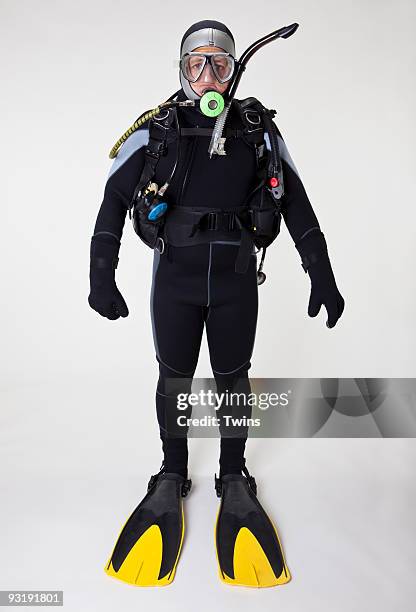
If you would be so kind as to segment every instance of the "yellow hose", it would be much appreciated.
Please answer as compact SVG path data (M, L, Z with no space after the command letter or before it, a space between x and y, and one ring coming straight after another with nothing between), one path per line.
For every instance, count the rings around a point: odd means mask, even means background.
M139 117L118 140L112 148L109 154L110 159L114 159L116 157L119 150L121 146L128 138L134 132L149 119L158 114L163 107L171 104L171 100L166 102L162 103L154 109L146 112Z

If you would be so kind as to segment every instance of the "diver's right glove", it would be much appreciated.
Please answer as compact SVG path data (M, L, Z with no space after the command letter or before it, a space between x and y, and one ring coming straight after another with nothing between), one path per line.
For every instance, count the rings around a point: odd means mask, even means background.
M112 320L118 319L120 317L127 317L129 313L125 300L118 289L115 282L115 270L118 264L118 255L120 244L115 237L105 234L92 237L91 241L90 278L90 293L88 299L89 305L102 316Z
M328 328L334 327L343 313L345 302L337 287L328 254L327 247L324 235L319 228L314 228L298 241L295 245L302 258L302 266L309 275L311 282L311 291L308 309L308 313L310 317L314 317L318 315L322 304L325 306L328 316L326 324Z

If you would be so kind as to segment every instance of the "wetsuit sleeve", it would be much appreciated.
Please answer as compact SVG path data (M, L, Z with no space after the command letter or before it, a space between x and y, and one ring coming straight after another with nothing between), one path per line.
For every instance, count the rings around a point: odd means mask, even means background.
M103 200L99 210L94 230L94 235L112 235L120 241L122 234L127 211L136 187L139 181L145 160L145 146L148 142L149 136L148 129L140 129L131 135L121 148L110 170L105 187Z
M277 126L275 126L278 134L279 149L282 162L284 185L285 191L282 204L282 215L289 232L295 244L312 228L319 228L319 223L308 197L295 165L290 155L285 142Z

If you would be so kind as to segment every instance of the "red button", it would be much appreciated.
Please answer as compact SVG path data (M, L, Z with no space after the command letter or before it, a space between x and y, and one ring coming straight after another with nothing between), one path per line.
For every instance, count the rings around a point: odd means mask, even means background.
M269 180L269 185L273 188L278 186L279 184L279 179L276 177L271 177Z

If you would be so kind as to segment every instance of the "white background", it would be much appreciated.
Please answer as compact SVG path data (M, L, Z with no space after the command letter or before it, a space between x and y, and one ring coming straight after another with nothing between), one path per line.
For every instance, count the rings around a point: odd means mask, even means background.
M260 313L250 375L258 377L411 377L415 376L415 146L415 4L410 1L229 1L217 7L204 7L200 2L148 3L133 1L0 1L2 66L1 161L2 178L1 407L1 588L65 588L67 610L135 609L145 602L157 608L193 609L197 597L200 608L260 605L288 610L411 609L415 538L410 510L415 500L413 441L343 440L253 441L247 453L249 464L261 483L261 498L280 527L293 580L288 586L259 593L223 587L217 580L212 531L216 507L211 478L217 466L216 441L191 441L191 474L198 483L189 502L190 532L174 585L165 590L137 590L108 579L101 569L122 521L143 494L148 475L157 470L160 454L154 410L154 392L157 378L149 311L152 254L126 224L117 279L132 314L125 320L107 321L87 307L89 242L110 165L108 150L136 117L180 89L176 61L183 32L194 22L207 17L225 22L235 35L238 57L253 40L296 20L301 26L292 38L267 45L251 59L236 97L255 96L279 113L276 118L325 234L338 285L346 300L345 314L335 329L327 330L323 311L315 320L306 317L310 286L286 228L266 256L267 281L260 289ZM205 338L196 375L211 375Z

